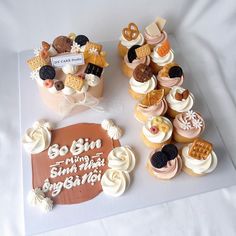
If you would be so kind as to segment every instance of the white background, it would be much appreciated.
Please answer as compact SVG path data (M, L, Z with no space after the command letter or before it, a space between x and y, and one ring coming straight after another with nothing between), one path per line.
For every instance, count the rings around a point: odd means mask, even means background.
M20 185L20 165L19 152L20 148L19 137L19 112L18 103L17 64L16 52L38 46L38 42L43 39L49 41L59 34L66 34L72 31L86 34L95 41L113 40L118 38L122 27L131 21L136 22L142 29L158 15L168 18L167 32L175 34L183 56L190 66L188 77L195 80L202 89L206 103L215 119L218 128L235 164L236 164L236 130L235 126L236 104L236 68L235 64L236 54L236 29L236 1L230 1L156 1L118 1L114 2L108 1L49 1L2 1L0 3L0 69L1 73L0 84L0 152L0 191L1 195L0 212L0 235L22 235L22 204ZM163 235L236 235L235 219L236 215L236 186L226 189L217 191L120 215L54 232L47 233L47 235L105 235Z

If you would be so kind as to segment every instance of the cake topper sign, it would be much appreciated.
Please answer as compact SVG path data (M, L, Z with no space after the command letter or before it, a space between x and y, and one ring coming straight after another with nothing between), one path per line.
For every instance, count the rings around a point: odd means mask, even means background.
M66 54L58 56L51 57L51 60L52 66L56 67L61 68L67 64L76 65L83 65L84 63L84 57L82 53L79 53L75 54Z

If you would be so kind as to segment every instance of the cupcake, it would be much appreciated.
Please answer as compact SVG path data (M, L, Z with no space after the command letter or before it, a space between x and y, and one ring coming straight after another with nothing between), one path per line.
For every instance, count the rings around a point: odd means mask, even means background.
M62 116L68 116L98 105L99 99L103 93L103 85L104 81L103 76L103 69L108 65L105 58L105 54L102 50L102 45L91 42L89 40L85 35L79 35L71 34L68 36L59 36L55 38L52 44L43 41L40 49L35 51L35 57L31 58L27 62L31 70L31 78L35 80L38 86L39 91L43 101L50 109Z
M173 86L175 87L172 87L169 93L166 97L167 102L168 104L168 108L167 113L171 118L175 118L175 116L183 112L186 112L192 109L194 102L194 97L192 93L188 90L178 86Z
M152 23L145 28L144 37L146 41L150 46L151 50L152 49L157 45L161 44L163 42L167 39L167 33L163 30L166 23L166 20L160 17L157 17L156 21Z
M139 101L137 105L135 107L135 117L138 121L142 123L146 122L148 118L155 116L162 116L166 113L168 106L164 96L164 90L162 89L157 89L159 90L154 90L146 94L143 99Z
M150 63L150 56L147 56L139 58L137 56L136 49L140 48L140 46L139 45L135 45L130 48L125 56L123 61L122 62L122 70L123 74L129 78L132 77L134 69L140 64L144 64L149 65Z
M155 89L157 85L157 80L150 67L144 64L139 64L134 70L133 75L130 79L129 84L129 92L132 97L137 100L141 99L148 93Z
M158 45L154 48L152 53L151 54L151 60L150 65L153 70L154 73L156 74L166 65L173 62L174 60L174 55L173 51L170 47L170 45L168 39L165 40L165 41Z
M189 112L184 112L176 116L173 122L174 131L173 132L173 137L176 142L183 143L188 143L192 142L201 135L205 128L205 123L201 115L191 110L187 111Z
M163 88L165 92L165 95L167 95L172 87L177 86L181 86L183 82L184 78L184 76L182 68L175 63L173 62L164 66L159 72L157 77L158 83L159 88Z
M192 176L202 176L212 172L216 167L217 165L217 158L216 154L213 150L213 145L210 143L202 139L195 139L194 142L187 145L182 148L181 153L182 158L183 162L183 171L188 174Z
M182 166L182 160L179 154L178 155L178 150L176 146L173 144L168 144L163 147L161 151L156 150L152 151L147 161L147 168L150 174L155 177L159 179L168 180L173 178L181 172Z
M141 136L145 145L150 148L156 149L160 148L166 144L170 144L173 130L173 127L171 122L168 118L161 116L155 116L157 117L152 117L148 119L145 123L143 127Z
M129 23L129 25L125 28L123 28L122 33L118 46L118 52L121 57L124 58L128 51L128 49L135 45L140 45L140 46L144 44L144 36L140 33L138 28L136 24L134 23Z

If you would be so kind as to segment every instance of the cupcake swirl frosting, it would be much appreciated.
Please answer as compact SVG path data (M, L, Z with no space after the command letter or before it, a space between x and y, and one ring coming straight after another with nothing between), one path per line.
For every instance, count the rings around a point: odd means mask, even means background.
M181 86L183 83L184 78L183 76L179 77L169 78L171 77L162 77L158 76L157 79L159 84L162 86L170 88L174 86Z
M167 39L167 34L164 30L161 34L161 35L156 36L152 36L146 32L146 31L145 29L144 36L144 37L147 43L151 45L155 45L160 43Z
M144 37L140 32L138 36L136 39L129 41L126 39L125 39L123 35L121 35L120 40L121 44L127 48L129 49L130 48L134 45L141 45L139 46L143 45L144 41Z
M182 93L186 90L183 88L178 86L174 86L166 97L167 102L170 108L178 112L185 112L191 110L192 106L193 108L194 101L194 97L192 93L189 93L189 96L187 98L180 101L178 100L176 100L175 96L176 92Z
M204 131L205 127L205 123L203 119L200 114L196 113L191 110L190 111L179 114L176 116L173 122L173 125L177 133L181 135L182 136L192 139L197 137Z
M177 157L171 160L167 161L167 165L161 168L156 168L151 164L150 159L154 153L156 151L152 152L149 158L149 162L148 165L149 165L151 169L153 174L158 178L163 179L170 179L178 175L182 168L182 160L180 156L178 154Z
M148 117L164 115L166 113L168 106L166 101L164 97L159 103L149 106L143 106L142 104L138 104L137 109L137 110L143 114Z
M162 57L157 53L156 48L156 46L151 54L152 61L160 66L165 66L165 65L173 62L174 60L174 54L172 50L171 50L163 57Z
M165 133L165 132L160 131L155 134L150 131L150 129L152 126L152 118L153 117L149 118L143 127L142 131L144 136L151 142L154 143L161 143L167 141L171 136L173 131L173 127L171 122L168 118L164 117L160 117L163 119L164 123L168 124L169 128L168 132Z
M182 155L183 161L186 167L192 170L194 173L199 174L206 174L211 172L216 168L217 164L217 157L214 151L212 151L206 159L200 160L194 158L188 155L189 151L189 150L192 144L190 144L182 148Z
M150 63L150 58L149 56L138 59L138 58L132 61L132 63L129 62L127 55L124 57L124 61L129 68L134 69L140 64L144 64L149 65Z
M157 80L155 76L156 75L153 75L150 80L147 81L142 83L143 82L138 82L133 76L131 77L129 83L132 90L137 93L142 94L148 94L146 93L150 92L156 88L157 84Z

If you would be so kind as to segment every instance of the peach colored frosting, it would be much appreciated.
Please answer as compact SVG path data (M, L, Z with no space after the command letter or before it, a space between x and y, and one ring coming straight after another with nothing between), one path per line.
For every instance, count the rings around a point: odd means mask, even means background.
M170 179L174 177L178 174L179 174L182 168L182 160L179 154L176 158L167 162L167 165L161 168L156 168L151 165L150 159L149 159L149 163L151 170L152 168L153 173L157 178L164 179ZM153 151L150 156L150 158L151 158L154 153Z
M144 37L147 43L151 45L156 45L162 42L167 39L167 33L164 31L162 32L160 36L152 36L145 31L144 33Z
M179 114L176 116L173 122L174 128L177 133L184 137L192 139L192 138L196 138L204 131L205 127L205 123L202 117L197 113L190 110L190 111Z
M138 58L132 61L132 63L129 62L127 55L124 57L124 61L129 68L134 69L140 64L144 64L149 65L150 63L150 58L149 56L141 58L142 59L138 59Z
M138 104L137 109L138 112L140 112L144 115L148 117L164 115L166 113L168 106L166 101L164 97L159 103L152 105L148 107L149 106L145 106L141 104Z
M158 83L162 86L170 88L174 86L181 86L183 83L184 78L183 76L179 77L172 78L168 77L159 77L158 75L157 80L158 78Z

